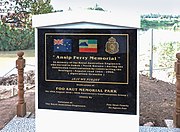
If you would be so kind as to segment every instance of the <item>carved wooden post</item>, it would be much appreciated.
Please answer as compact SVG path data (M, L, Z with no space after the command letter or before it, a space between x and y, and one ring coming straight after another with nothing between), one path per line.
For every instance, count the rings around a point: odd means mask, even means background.
M178 128L180 128L180 53L178 53L176 54L177 62L175 62L175 66L176 78L176 104L174 116L174 126Z
M23 59L24 52L18 52L17 55L18 55L18 59L16 61L16 67L18 70L18 97L17 112L17 116L20 117L24 117L26 114L26 104L24 100L24 78L23 74L24 75L25 59Z

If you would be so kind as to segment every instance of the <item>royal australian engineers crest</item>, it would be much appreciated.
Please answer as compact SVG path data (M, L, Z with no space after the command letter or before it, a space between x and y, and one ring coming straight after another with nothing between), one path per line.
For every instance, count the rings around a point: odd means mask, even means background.
M119 45L117 41L116 43L116 39L114 37L110 37L106 43L105 50L107 53L111 54L115 54L119 52Z

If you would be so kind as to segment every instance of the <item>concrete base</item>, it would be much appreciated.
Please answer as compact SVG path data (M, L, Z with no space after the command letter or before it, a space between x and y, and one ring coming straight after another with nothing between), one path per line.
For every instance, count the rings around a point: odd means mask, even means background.
M26 112L26 115L22 118L30 118L32 114L31 112ZM19 117L17 115L14 117Z
M17 116L13 118L0 132L35 132L35 118L27 118L23 117L24 118L18 117ZM158 127L152 127L144 126L140 126L139 128L139 132L180 132L180 128L174 128ZM31 117L31 116L30 112L26 114L26 117ZM167 120L169 121L165 121L171 124L172 122L172 120Z
M35 132L35 118L27 118L17 117L17 116L13 118L0 132Z
M140 132L180 132L180 129L178 128L173 128L159 127L150 127L140 126L139 131Z

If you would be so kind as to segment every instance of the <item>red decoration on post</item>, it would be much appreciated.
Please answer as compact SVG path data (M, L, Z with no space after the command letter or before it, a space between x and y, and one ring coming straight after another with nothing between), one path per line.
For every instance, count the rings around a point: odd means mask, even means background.
M26 114L26 104L24 100L24 78L23 74L24 75L25 59L23 59L24 52L21 52L21 51L17 53L18 57L18 59L16 61L16 67L18 70L18 97L17 112L17 116L20 117L24 117Z

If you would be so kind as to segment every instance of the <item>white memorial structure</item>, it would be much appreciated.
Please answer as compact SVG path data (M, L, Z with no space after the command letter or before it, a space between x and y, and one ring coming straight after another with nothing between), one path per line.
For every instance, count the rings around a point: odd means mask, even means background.
M33 27L35 27L36 57L36 132L95 132L99 131L104 132L139 132L139 95L138 60L138 47L138 29L140 25L140 20L138 16L126 14L113 13L97 11L84 11L78 12L71 11L67 12L63 12L37 15L33 16Z

